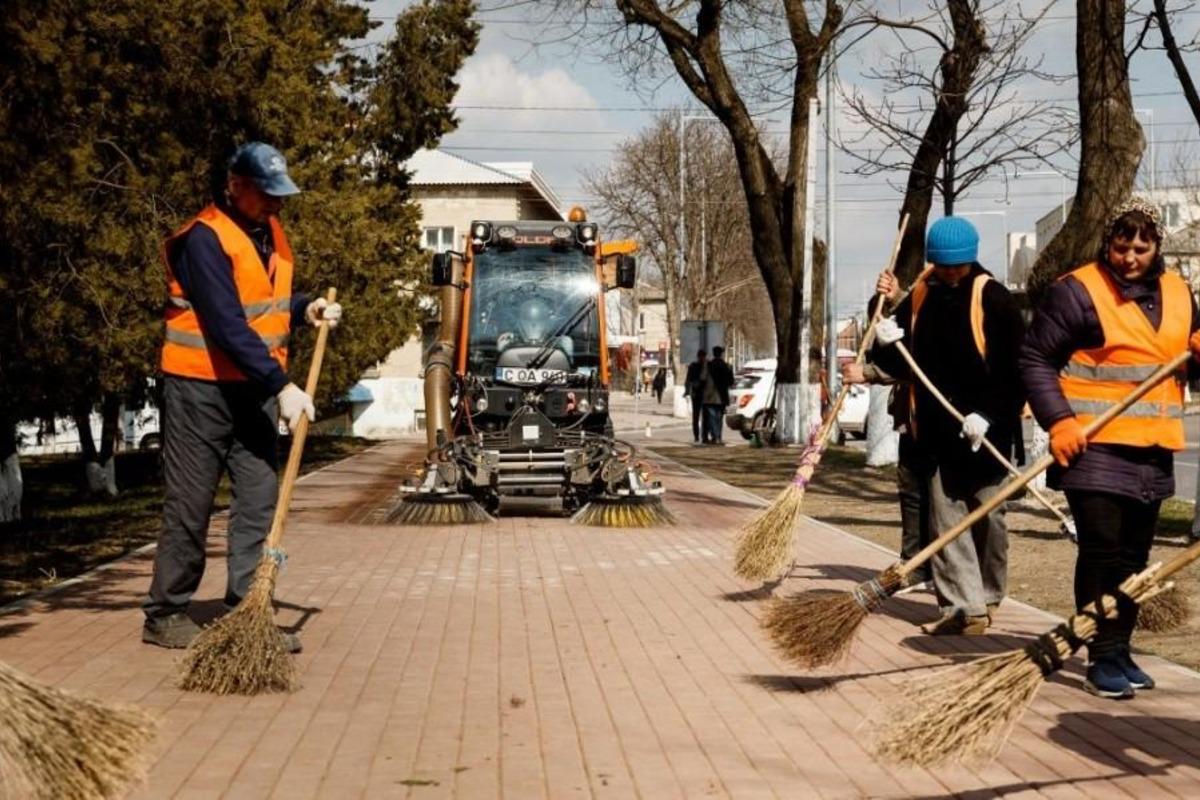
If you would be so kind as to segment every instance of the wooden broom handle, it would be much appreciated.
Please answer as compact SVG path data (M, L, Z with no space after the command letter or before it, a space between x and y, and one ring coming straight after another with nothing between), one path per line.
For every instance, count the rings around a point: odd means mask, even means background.
M820 443L826 441L849 392L850 385L843 382L842 386L827 413L813 441ZM877 293L879 299L868 326L860 341L856 355L855 363L862 363L876 326L882 315L882 311L886 298L882 293ZM909 214L905 213L901 220L893 245L886 271L890 273L894 272L899 253L909 220ZM838 368L836 364L827 365L827 374L832 374L828 371Z
M939 402L947 412L961 424L965 422L965 418L941 392L917 363L912 355L902 341L896 341L894 345L908 364L912 372ZM985 437L982 444L994 458L999 463L1011 474L1017 476L1021 474L1018 468L996 448L992 442ZM1069 521L1058 507L1035 487L1030 484L1029 489L1034 496L1065 525Z
M903 577L912 573L944 548L962 533L967 530L1054 463L1053 457L1048 451L1021 474L1002 486L992 498L969 514L958 524L944 533L899 567L898 572ZM1143 397L1146 393L1178 371L1192 355L1188 349L1163 365L1124 398L1083 427L1083 434L1089 438Z
M293 492L299 471L305 442L309 426L309 420L307 414L302 414L294 432L291 447L281 483L271 527L264 548L277 548L282 538ZM329 331L329 325L327 320L322 319L318 330L317 339L306 382L305 391L310 397L314 397L316 391ZM336 301L337 289L331 287L327 291L325 299L329 305Z

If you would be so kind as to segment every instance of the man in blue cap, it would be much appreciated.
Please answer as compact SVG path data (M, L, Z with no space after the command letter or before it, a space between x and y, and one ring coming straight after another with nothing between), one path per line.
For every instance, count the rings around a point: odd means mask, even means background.
M927 232L926 257L931 264L915 282L909 295L902 299L897 277L886 271L880 275L876 290L895 306L894 317L880 320L871 357L883 372L909 384L907 430L931 471L928 483L930 533L933 537L950 529L994 495L1006 479L1005 469L981 449L985 438L1007 455L1022 432L1019 415L1025 400L1017 361L1024 333L1024 322L1010 292L977 262L979 235L967 219L951 216L936 221ZM933 635L984 633L1007 590L1007 536L1002 505L933 558L933 577L942 617L922 630ZM949 414L927 388L914 378L904 359L890 345L903 338L919 366L966 419L962 424ZM850 382L863 381L862 368L851 368L844 375Z
M168 290L165 307L165 338L162 351L163 405L164 516L145 613L143 641L168 648L185 648L200 630L186 611L205 568L205 544L213 499L222 473L229 472L233 491L228 528L226 607L234 607L247 593L273 516L277 493L277 437L281 420L294 430L302 416L315 420L313 399L287 377L288 341L293 328L328 320L332 328L341 317L341 305L292 293L293 256L278 216L284 198L300 191L289 176L284 156L271 145L255 142L239 147L230 162L225 194L167 240L164 246ZM299 639L290 633L285 638L291 651L299 650Z

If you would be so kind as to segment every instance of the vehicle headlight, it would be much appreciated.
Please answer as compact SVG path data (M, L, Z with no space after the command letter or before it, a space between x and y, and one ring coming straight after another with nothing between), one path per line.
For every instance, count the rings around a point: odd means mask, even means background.
M586 414L590 412L591 408L591 404L586 398L578 401L577 408L581 413Z
M486 412L489 406L486 396L482 396L476 399L475 405L478 412Z
M595 403L594 408L596 412L604 412L606 409L606 404L603 398L599 398Z

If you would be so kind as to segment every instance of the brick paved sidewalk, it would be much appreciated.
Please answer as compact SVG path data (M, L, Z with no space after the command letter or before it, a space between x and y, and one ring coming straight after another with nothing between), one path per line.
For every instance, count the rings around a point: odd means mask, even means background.
M730 544L736 528L760 503L742 492L665 462L663 474L680 527L646 532L577 528L554 516L503 518L493 525L443 529L406 529L366 524L378 520L415 446L391 442L307 477L299 486L287 541L291 559L278 585L279 621L299 630L306 648L298 660L304 687L295 694L233 699L187 694L173 688L175 654L139 643L139 602L149 580L150 553L134 557L0 619L0 658L55 684L142 704L163 719L149 780L135 795L140 798L609 797L1135 797L1200 796L1200 677L1154 658L1144 660L1162 687L1125 704L1098 700L1081 691L1078 662L1046 686L998 761L984 768L927 771L885 768L869 757L870 720L902 679L939 664L1005 648L1049 626L1044 614L1006 603L996 637L934 640L916 635L912 623L934 615L929 595L904 595L870 618L848 664L805 675L777 659L757 630L758 594L730 576ZM888 564L889 555L863 541L810 520L798 535L798 570L783 590L819 585L844 587ZM210 617L223 591L223 561L214 559L199 593L196 614Z

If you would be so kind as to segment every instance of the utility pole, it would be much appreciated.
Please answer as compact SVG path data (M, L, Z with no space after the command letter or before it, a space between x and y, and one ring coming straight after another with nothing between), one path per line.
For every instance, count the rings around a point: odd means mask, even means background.
M836 170L834 134L837 123L835 97L835 61L831 47L826 76L826 149L826 281L825 285L826 371L828 387L831 399L839 390L840 376L837 354L836 269Z

